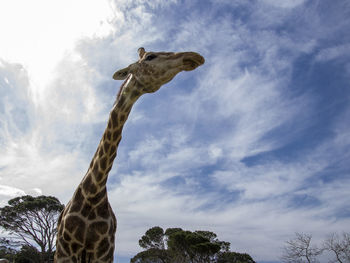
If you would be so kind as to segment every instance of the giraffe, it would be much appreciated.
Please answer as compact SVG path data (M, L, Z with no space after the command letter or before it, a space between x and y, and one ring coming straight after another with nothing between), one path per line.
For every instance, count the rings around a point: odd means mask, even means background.
M172 80L180 71L191 71L204 63L204 58L196 52L182 52L178 53L168 52L146 52L144 48L138 48L139 57L138 61L114 73L113 80L125 80L120 88L115 102L109 115L107 125L87 172L75 191L72 198L67 204L59 218L55 258L55 263L85 262L96 263L113 262L115 237L117 221L108 200L106 185L107 179L117 153L117 149L122 136L122 130L134 104L142 94L156 92L164 84Z

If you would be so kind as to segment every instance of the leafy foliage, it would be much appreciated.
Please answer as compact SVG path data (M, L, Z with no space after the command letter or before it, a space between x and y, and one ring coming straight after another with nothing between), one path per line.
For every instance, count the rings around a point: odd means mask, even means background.
M164 249L164 232L162 228L158 227L154 227L146 231L145 235L139 240L139 244L142 248L147 249Z
M130 262L133 263L165 263L170 262L171 258L170 254L168 250L162 249L151 248L137 254L136 256L132 258Z
M44 196L34 197L28 195L20 197L14 198L8 201L8 205L0 209L0 226L6 231L22 242L26 246L25 248L28 252L30 248L34 248L33 244L37 245L41 250L42 262L46 254L51 255L55 245L54 241L57 231L57 219L64 207L57 198L49 196Z
M1 238L0 241L0 258L9 260L11 263L15 258L15 256L17 252L15 249L15 247L11 242L11 241L4 238Z
M173 233L168 238L168 248L173 255L178 258L181 258L183 262L210 262L210 258L220 251L221 248L219 244L215 242L211 242L208 238L196 232L186 231L181 230Z
M196 231L194 232L182 230L181 228L168 228L164 233L163 229L157 226L147 230L145 234L139 241L140 246L146 250L137 254L131 259L131 263L174 263L178 262L185 263L210 263L214 262L227 263L255 263L249 255L232 252L229 251L231 243L218 240L217 236L215 233L208 231Z
M41 262L41 257L40 253L36 248L32 246L24 245L18 253L17 253L15 262L18 263L37 263Z
M8 240L4 238L0 238L0 258L2 259L6 259L10 262L21 263L38 263L42 262L42 259L41 254L36 248L32 246L24 245L18 250L18 246L19 248L21 246L19 242L13 241ZM53 252L52 252L51 257L52 259L53 253ZM45 257L48 258L50 257Z
M251 256L245 253L241 254L242 253L230 252L222 252L224 253L220 253L220 254L218 257L217 263L254 263L254 261L251 257Z

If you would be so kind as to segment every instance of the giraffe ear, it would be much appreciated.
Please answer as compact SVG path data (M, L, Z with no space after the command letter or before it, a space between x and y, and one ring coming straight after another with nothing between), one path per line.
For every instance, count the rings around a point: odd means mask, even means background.
M129 72L129 67L119 70L118 71L114 73L113 78L113 79L118 80L122 80L126 78L128 76Z

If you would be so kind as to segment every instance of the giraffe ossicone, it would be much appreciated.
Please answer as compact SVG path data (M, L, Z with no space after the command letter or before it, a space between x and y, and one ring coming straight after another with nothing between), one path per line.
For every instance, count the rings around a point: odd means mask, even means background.
M134 104L141 95L157 91L161 86L174 78L179 72L193 70L204 63L204 58L196 52L146 52L144 48L138 48L139 57L138 61L114 73L113 78L117 80L125 80L119 90L116 101L109 115L107 126L86 174L74 192L73 196L64 209L59 219L55 258L56 263L84 262L97 263L113 262L115 242L115 235L117 224L116 218L108 201L106 185L107 179L117 153L117 149L122 135L122 130Z

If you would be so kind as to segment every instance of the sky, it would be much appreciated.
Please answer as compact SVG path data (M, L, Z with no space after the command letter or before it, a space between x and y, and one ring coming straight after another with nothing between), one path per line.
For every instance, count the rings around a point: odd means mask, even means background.
M123 131L123 137L107 184L109 199L118 220L115 262L124 263L141 250L137 241L151 226L180 227L187 230L209 230L218 234L218 239L231 242L231 251L248 253L258 262L279 262L284 242L294 237L295 232L311 234L315 245L321 245L326 236L332 232L349 231L350 221L350 99L350 2L346 0L170 0L166 1L124 0L31 0L0 1L0 205L5 205L9 199L26 194L56 196L63 203L67 203L86 172L99 142L121 82L112 79L112 73L138 60L137 49L144 46L147 51L192 51L200 53L206 60L205 64L193 71L180 73L156 93L142 96L134 106ZM319 260L327 262L326 255Z

